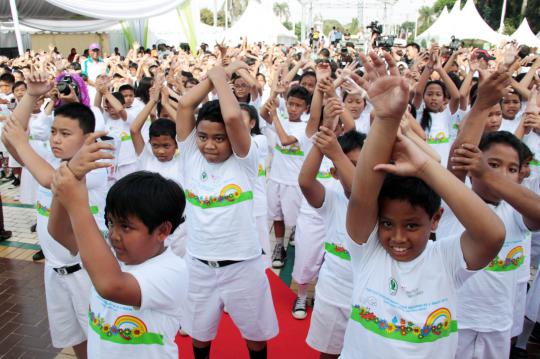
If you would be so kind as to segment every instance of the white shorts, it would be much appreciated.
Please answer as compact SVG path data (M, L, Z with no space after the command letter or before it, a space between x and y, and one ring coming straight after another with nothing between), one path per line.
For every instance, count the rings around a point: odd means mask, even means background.
M508 358L510 351L511 334L509 330L501 332L496 331L492 332L479 332L468 329L458 329L458 349L455 358L458 359L481 359L504 358Z
M317 277L324 258L324 241L326 234L326 228L323 219L317 215L306 214L301 212L298 217L297 221L295 237L295 257L292 278L299 284L307 284Z
M514 300L513 320L513 324L511 330L511 337L515 337L521 334L523 328L525 313L526 302L527 290L527 282L518 282L516 286L516 292Z
M188 309L182 321L183 329L195 339L201 341L211 341L216 337L217 331L224 308L225 309L246 340L257 341L269 340L278 334L278 324L269 283L265 271L265 267L262 256L230 265L220 268L213 268L194 258L187 258L189 274L188 301Z
M286 227L291 227L295 226L302 198L302 194L299 185L287 185L276 182L272 180L269 180L267 186L268 218L273 221L284 221Z
M263 256L263 260L266 268L269 268L271 264L271 259L272 253L271 253L269 233L268 221L268 217L266 214L261 216L256 216L255 218L257 229L259 236L259 240L262 248L264 252Z
M540 286L539 271L537 271L532 285L530 289L527 294L526 307L526 315L528 319L534 322L540 321Z
M314 349L322 353L337 355L341 353L343 346L345 332L350 315L351 307L342 307L323 299L318 296L316 291L315 296L315 302L313 310L308 334L306 340L307 344Z
M45 264L44 271L44 281L49 324L52 341L52 345L56 348L65 348L77 345L87 340L88 314L90 290L92 285L86 270L82 269L74 273L66 275L61 275L55 272L51 266Z

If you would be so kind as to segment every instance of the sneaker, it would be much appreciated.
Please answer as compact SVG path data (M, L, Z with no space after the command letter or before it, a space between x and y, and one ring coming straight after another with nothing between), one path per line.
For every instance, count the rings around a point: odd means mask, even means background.
M296 226L292 227L291 233L289 237L289 240L288 244L292 246L295 246L295 231L296 227L294 227Z
M30 231L33 233L37 231L36 230L37 224L35 224L30 227Z
M300 320L305 319L307 316L307 298L305 298L297 297L295 301L293 306L292 313L293 317Z
M0 231L0 241L4 241L7 240L12 237L12 233L11 231L7 231L3 230L5 231Z
M285 249L282 244L276 244L276 245L273 252L272 259L272 267L275 268L281 268L284 266L286 257L286 253Z
M15 187L20 186L20 180L19 178L15 178L12 182L12 185L15 186Z
M34 260L32 261L37 261L45 259L45 258L44 254L42 250L40 250L34 254L32 258Z

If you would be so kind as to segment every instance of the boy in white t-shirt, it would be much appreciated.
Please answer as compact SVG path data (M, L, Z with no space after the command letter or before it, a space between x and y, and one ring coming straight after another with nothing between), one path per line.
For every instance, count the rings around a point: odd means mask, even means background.
M87 191L84 179L92 169L104 165L93 161L106 158L101 150L110 144L94 142L103 132L97 132L88 138L85 146L68 164L64 163L56 173L53 182L54 197L49 228L52 234L61 233L61 244L73 251L79 251L84 265L93 284L87 318L88 324L88 358L94 359L105 358L178 358L178 349L175 339L186 304L188 277L185 262L164 245L165 240L183 221L185 200L181 187L158 174L142 171L125 176L111 187L106 198L105 214L108 230L108 241L102 236L88 209ZM66 216L71 223L66 226Z
M456 178L452 176L413 142L398 132L400 121L407 107L409 88L404 78L400 78L395 63L389 54L383 54L389 66L374 53L369 53L370 61L361 55L367 73L372 82L367 92L374 107L375 118L357 164L347 213L347 231L351 238L349 249L354 276L351 316L346 331L341 358L379 358L428 357L453 358L457 347L457 323L455 319L457 303L456 290L472 273L488 264L499 250L504 238L504 228L501 222L474 193L469 190ZM465 232L457 233L453 241L429 242L430 233L435 230L442 213L440 206L441 197L449 204L466 228Z
M60 165L60 161L70 160L82 146L89 135L94 130L95 120L92 111L87 107L76 102L64 105L55 110L54 119L51 127L50 144L52 152L44 159L30 146L27 133L23 129L23 123L27 124L35 103L39 97L45 94L51 89L52 85L48 80L49 76L45 73L31 74L28 80L28 90L5 126L2 140L12 155L25 166L39 183L36 206L37 212L37 232L41 247L45 255L44 277L48 317L53 346L60 348L73 347L78 358L86 358L86 350L87 330L86 323L89 294L91 284L85 269L81 265L79 255L63 247L51 236L47 230L51 210L52 194L50 188L55 169ZM101 229L105 230L103 215L105 196L107 188L107 177L105 169L98 169L86 178L88 191L84 194L89 196L90 205L89 210L94 216L93 220Z
M279 118L277 108L276 98L272 96L263 107L261 111L261 116L267 122L277 135L278 140L274 149L267 188L268 198L268 218L274 221L274 230L276 242L272 257L272 267L281 268L285 265L286 253L284 246L285 227L291 228L295 227L302 196L297 180L305 155L305 145L308 140L306 136L306 123L301 120L301 116L307 109L310 102L309 92L301 86L297 86L290 89L287 95L286 105L287 109L287 118Z
M278 325L255 223L253 194L258 174L258 150L243 119L240 107L227 81L235 71L247 71L247 64L240 62L235 62L225 69L217 66L208 71L208 78L188 91L180 100L177 115L177 134L180 141L181 160L190 165L184 167L184 185L187 201L186 219L188 240L187 249L190 278L188 293L189 315L182 323L183 329L193 337L195 359L209 357L211 341L215 338L223 310L227 311L245 339L252 358L266 358L267 349L266 342L278 334ZM219 99L205 103L199 110L196 121L193 113L212 88L216 89Z

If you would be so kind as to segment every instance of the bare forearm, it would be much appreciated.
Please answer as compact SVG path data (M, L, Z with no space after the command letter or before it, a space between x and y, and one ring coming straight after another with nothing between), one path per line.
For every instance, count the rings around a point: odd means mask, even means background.
M319 149L315 146L313 146L305 160L300 171L298 182L303 194L310 205L315 208L320 208L324 200L324 189L321 183L316 179L323 159L323 155Z
M78 252L78 247L71 225L68 214L62 204L53 197L48 224L48 231L53 238L64 247L69 250L74 257Z
M282 146L287 146L293 144L297 142L297 139L293 136L288 135L284 129L277 115L273 114L272 115L274 127L278 136L279 141Z
M306 128L306 133L307 137L313 136L317 131L320 125L321 116L322 112L322 106L324 94L320 91L317 88L314 92L310 108L310 116Z

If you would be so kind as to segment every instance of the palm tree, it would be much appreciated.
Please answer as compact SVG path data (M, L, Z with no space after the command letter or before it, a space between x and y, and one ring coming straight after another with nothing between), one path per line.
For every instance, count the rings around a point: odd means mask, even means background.
M432 24L434 20L434 16L433 9L430 7L424 6L419 9L418 25L418 29L417 33L420 34L423 32Z
M274 14L280 18L280 22L286 22L289 20L290 14L289 8L287 3L286 2L283 2L279 3L274 3L273 8Z

